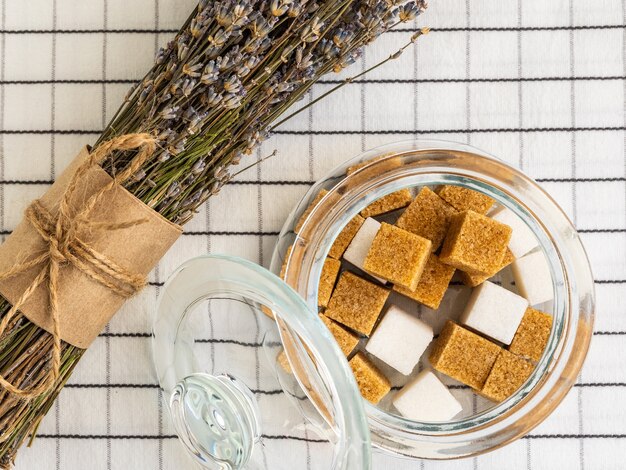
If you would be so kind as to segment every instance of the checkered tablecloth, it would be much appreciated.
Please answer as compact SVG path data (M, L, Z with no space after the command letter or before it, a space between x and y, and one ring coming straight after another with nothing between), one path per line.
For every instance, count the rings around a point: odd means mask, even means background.
M452 462L408 462L375 455L375 468L447 470L452 469L626 469L626 107L626 0L434 0L418 25L431 26L433 32L395 61L346 88L284 126L264 147L263 153L278 148L280 156L240 176L205 207L151 277L150 288L126 305L92 346L41 427L33 447L19 453L18 470L159 470L195 468L175 439L152 371L149 344L150 320L161 283L175 267L188 258L208 252L236 254L267 266L276 237L286 215L311 184L342 160L379 144L413 137L450 139L478 146L518 166L539 181L562 206L582 233L597 280L597 320L591 350L578 384L555 413L531 435L499 451L474 459ZM194 0L1 0L0 11L0 222L4 236L16 225L28 201L41 194L82 145L92 142L118 107L127 89L148 70L157 47L173 35L194 5ZM297 440L291 444L289 455L269 455L271 470L308 469L312 454L324 451L323 444ZM405 41L416 24L382 37L351 70L358 71L381 60ZM313 90L313 97L327 90L337 77L328 77ZM233 347L254 347L254 342Z

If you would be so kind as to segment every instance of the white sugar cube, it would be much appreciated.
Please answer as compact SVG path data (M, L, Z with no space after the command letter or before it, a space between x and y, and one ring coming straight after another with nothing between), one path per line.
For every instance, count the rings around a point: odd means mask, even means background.
M381 225L379 222L372 218L366 218L344 253L343 258L361 270L365 271L363 268L364 262L372 243ZM384 284L388 281L374 276L379 282Z
M528 306L528 300L504 288L487 281L474 289L460 320L464 324L492 338L505 344L510 344Z
M472 290L465 285L450 285L446 291L438 309L434 310L424 306L422 308L422 312L421 319L431 326L435 334L439 334L448 320L457 321L464 310Z
M511 227L512 231L511 237L508 246L515 258L520 258L539 245L537 239L531 230L523 221L523 220L510 210L503 206L490 217L493 219Z
M429 422L436 422L449 421L462 411L462 406L433 372L426 370L419 374L399 391L393 399L393 405L404 417L418 421Z
M366 351L375 356L404 375L409 375L432 340L434 335L431 327L414 316L395 306L391 306L370 338L366 346Z
M526 298L531 305L535 305L553 299L553 284L549 266L544 255L540 250L529 254L515 261L512 265L512 269L515 279L516 285L520 294Z

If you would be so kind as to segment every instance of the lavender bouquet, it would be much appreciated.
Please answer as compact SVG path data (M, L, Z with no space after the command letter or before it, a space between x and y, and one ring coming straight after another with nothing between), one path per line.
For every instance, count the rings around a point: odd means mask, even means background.
M202 0L174 39L158 53L154 64L143 79L130 90L117 113L94 145L94 149L120 136L139 133L151 136L155 144L151 154L122 184L135 197L172 222L183 225L192 218L198 207L233 177L232 169L270 135L273 128L284 121L285 112L305 94L320 77L331 72L339 72L357 60L365 46L396 25L412 20L426 8L425 1L367 0ZM0 387L0 468L10 468L18 449L29 436L34 437L38 425L51 406L86 350L60 340L58 336L37 326L19 312L11 312L11 303L0 297L0 375L14 388ZM137 153L133 148L111 152L100 164L110 176L127 172ZM407 46L427 31L422 29L412 36ZM386 60L397 58L399 51Z

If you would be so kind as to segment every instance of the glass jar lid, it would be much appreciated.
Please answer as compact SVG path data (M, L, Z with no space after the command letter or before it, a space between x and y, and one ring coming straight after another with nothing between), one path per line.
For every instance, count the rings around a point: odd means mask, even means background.
M347 361L319 317L310 311L302 298L276 276L256 264L234 257L209 255L190 260L177 269L166 283L160 296L153 328L153 355L158 378L171 413L176 433L195 460L208 469L257 469L278 467L269 459L280 458L280 465L298 468L308 459L321 468L344 469L370 469L370 438L362 400ZM295 450L294 442L307 442L302 451L308 450L311 442L319 445L326 441L331 442L330 451L313 450L308 456Z

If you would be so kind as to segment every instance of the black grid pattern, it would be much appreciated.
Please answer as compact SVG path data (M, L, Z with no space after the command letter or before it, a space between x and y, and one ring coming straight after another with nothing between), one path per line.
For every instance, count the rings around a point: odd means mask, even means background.
M277 147L281 155L242 175L207 205L151 276L150 285L142 295L128 303L93 345L42 426L40 438L19 456L17 469L101 469L193 469L174 437L151 369L148 330L161 282L184 260L209 251L236 254L267 265L275 238L286 216L311 183L341 161L369 147L410 137L448 139L471 143L519 166L542 183L580 228L597 279L598 317L591 352L578 384L558 410L530 436L499 451L471 460L444 463L396 461L376 454L375 468L448 470L505 468L518 469L621 469L626 458L626 318L622 301L626 294L626 0L605 0L601 2L525 0L504 2L496 0L436 0L419 23L433 28L416 48L285 125L258 155ZM41 194L82 145L92 141L116 109L130 84L148 68L156 48L174 34L194 4L194 0L28 0L1 0L0 11L0 234L10 234L28 201ZM315 452L327 452L326 445L311 436L286 436L278 432L267 436L267 468L308 468ZM414 26L384 36L352 70L372 65L399 47ZM207 347L259 348L258 327L253 324L243 339L207 337ZM255 393L264 400L275 400L281 392L258 384ZM300 460L280 466L277 456L286 445ZM314 98L344 76L328 76L312 92Z

